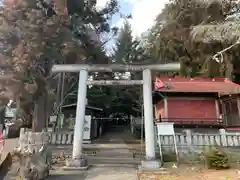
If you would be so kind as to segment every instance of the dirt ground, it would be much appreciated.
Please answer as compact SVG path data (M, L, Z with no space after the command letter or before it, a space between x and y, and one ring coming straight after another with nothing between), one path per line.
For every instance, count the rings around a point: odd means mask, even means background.
M15 147L17 147L17 140L16 138L14 139L6 139L5 141L5 145L0 155L1 156L0 161L0 162L5 159L5 156L9 153L7 152L12 152Z
M138 176L139 180L240 180L240 168L235 167L231 169L227 170L211 170L207 169L203 166L191 166L183 165L179 166L176 168L170 167L169 163L169 167L164 170L160 172L148 173L138 173Z

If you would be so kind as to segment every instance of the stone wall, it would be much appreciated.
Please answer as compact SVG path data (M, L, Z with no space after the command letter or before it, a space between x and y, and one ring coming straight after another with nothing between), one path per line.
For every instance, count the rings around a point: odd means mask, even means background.
M49 134L45 132L37 133L33 133L22 128L20 132L19 142L18 143L18 147L14 149L13 156L14 157L16 157L17 161L18 162L14 162L19 164L18 175L19 176L24 179L33 179L35 180L42 179L46 178L49 174L49 172L51 164L51 160L52 158L50 150L48 146L49 144Z

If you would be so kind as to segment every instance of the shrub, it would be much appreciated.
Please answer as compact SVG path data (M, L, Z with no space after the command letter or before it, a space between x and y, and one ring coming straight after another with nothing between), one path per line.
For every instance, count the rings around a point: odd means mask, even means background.
M217 148L211 148L206 154L205 152L205 157L208 168L214 169L218 169L218 170L222 169L226 169L230 168L229 160L226 153L225 153L221 150Z
M167 151L163 150L162 152L163 158L163 162L176 162L177 160L176 153L170 150L171 151ZM156 152L156 157L157 159L161 159L159 151Z

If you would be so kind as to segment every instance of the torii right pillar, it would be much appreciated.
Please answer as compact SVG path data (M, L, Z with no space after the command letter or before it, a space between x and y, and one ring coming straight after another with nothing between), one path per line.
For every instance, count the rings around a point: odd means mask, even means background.
M146 159L143 161L142 161L140 166L139 167L140 170L150 170L159 169L161 166L160 161L156 161L155 150L155 134L153 116L153 112L152 93L152 82L151 71L150 69L147 69L143 70L143 92L144 112L144 117L145 137L145 143Z

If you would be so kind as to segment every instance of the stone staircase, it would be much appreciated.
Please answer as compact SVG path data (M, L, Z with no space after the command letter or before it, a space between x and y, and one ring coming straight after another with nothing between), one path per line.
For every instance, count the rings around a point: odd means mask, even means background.
M130 141L134 142L134 140L131 133L130 133L129 129L123 126L114 126L116 127L111 127L111 132L107 133L102 137L98 139L93 141L93 144L86 144L85 143L83 152L86 156L89 161L90 166L91 165L102 165L100 164L116 166L118 165L121 166L129 166L127 165L134 166L139 165L144 157L140 151L138 156L136 156L136 151L135 153L130 150L131 149L129 145L125 143L126 140L130 140ZM64 152L64 154L67 158L71 158L72 152L72 146L60 146L56 147L52 147L55 149L53 151L57 157L61 153L59 152Z

